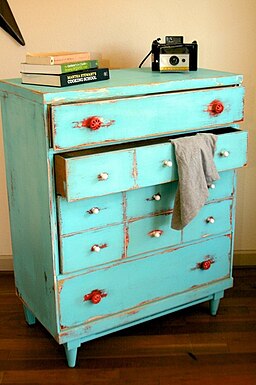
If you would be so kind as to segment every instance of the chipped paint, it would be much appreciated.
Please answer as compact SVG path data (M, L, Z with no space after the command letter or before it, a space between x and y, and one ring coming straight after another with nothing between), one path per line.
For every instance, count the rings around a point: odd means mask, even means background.
M135 149L133 152L133 162L132 175L134 179L134 185L136 185L137 184L138 172L137 158L137 154Z
M127 256L127 251L129 244L130 239L129 234L129 229L128 225L126 226L125 227L125 235L124 239L125 245L125 256Z
M140 309L135 309L131 310L125 313L125 315L134 315L138 313L139 313Z

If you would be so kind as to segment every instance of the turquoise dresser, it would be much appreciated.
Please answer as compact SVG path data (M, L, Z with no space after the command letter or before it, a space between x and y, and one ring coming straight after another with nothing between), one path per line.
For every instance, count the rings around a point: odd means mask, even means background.
M111 70L111 80L60 89L56 88L22 85L19 79L1 81L0 90L15 276L17 294L22 302L27 322L31 325L37 319L49 332L58 343L64 345L69 367L75 366L78 347L83 343L107 334L204 301L209 301L211 314L215 315L225 289L232 287L232 263L234 232L236 189L236 169L246 164L247 134L239 129L239 124L243 119L244 90L241 75L203 69L185 74L162 74L146 69ZM209 199L195 218L180 232L171 228L173 205L179 177L172 138L195 134L200 131L219 135L214 160L221 178L209 187Z

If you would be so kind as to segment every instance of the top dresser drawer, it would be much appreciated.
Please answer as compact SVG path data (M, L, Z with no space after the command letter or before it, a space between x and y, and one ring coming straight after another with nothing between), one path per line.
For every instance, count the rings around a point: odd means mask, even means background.
M82 103L57 105L51 107L53 147L56 151L65 149L122 142L137 139L167 135L171 133L194 130L221 125L226 125L243 120L243 108L244 88L240 86L228 87L190 91L163 93L135 97L99 100Z

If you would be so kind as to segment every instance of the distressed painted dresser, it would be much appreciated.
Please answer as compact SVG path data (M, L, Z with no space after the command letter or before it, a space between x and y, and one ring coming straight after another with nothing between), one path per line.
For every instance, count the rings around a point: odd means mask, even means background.
M37 318L59 343L64 345L69 367L75 366L77 350L82 343L101 336L204 301L209 301L211 314L215 315L224 290L232 286L232 261L234 232L236 185L236 169L246 165L247 133L240 130L238 124L243 118L244 89L241 75L203 69L185 74L160 74L147 69L111 70L111 80L60 89L56 88L22 85L19 79L1 81L0 88L8 191L16 287L18 295L23 303L27 323L32 324ZM221 178L210 186L208 200L197 216L181 231L170 228L178 176L174 150L169 138L193 134L199 131L215 133L218 137L214 159Z

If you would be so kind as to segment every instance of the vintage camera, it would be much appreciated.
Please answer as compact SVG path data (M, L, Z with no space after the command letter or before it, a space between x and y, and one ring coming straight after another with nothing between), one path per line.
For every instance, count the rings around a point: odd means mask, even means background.
M198 46L196 40L189 44L187 43L183 43L183 36L165 36L165 43L160 43L160 37L152 42L152 49L151 53L152 63L152 71L169 72L176 72L197 71L197 56Z

